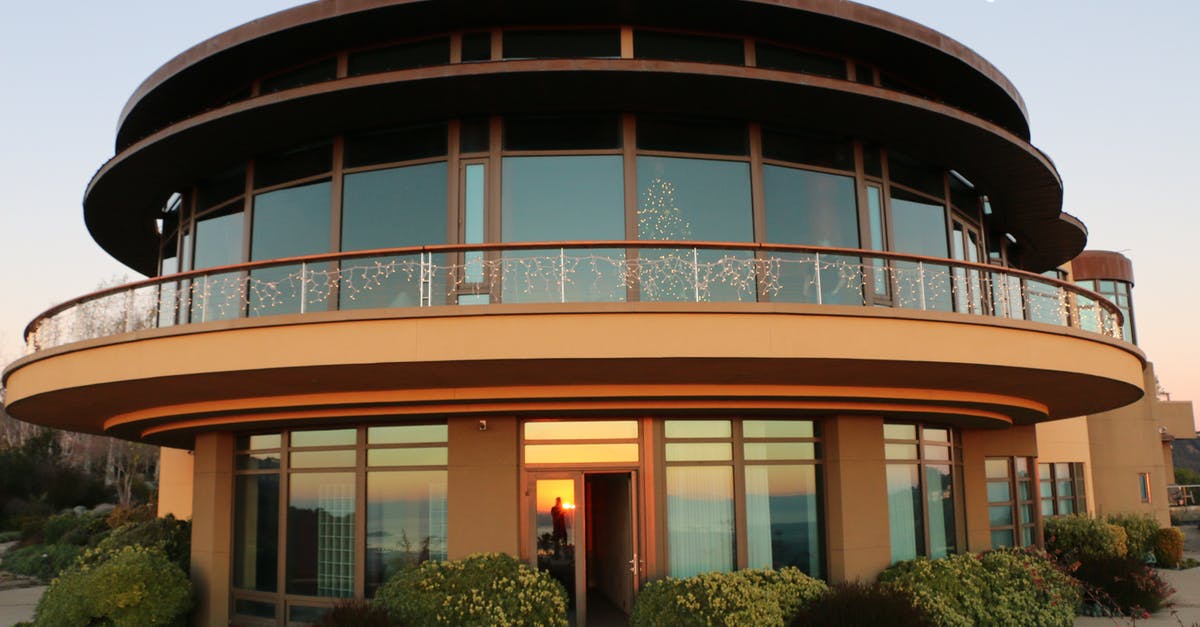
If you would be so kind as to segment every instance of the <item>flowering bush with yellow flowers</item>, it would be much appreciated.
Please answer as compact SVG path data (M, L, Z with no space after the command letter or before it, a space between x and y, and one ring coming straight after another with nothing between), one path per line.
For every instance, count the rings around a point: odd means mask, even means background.
M635 627L712 626L781 626L787 624L799 611L801 607L824 594L828 588L824 582L806 575L796 567L786 567L780 570L762 569L742 570L728 573L712 572L682 579L668 578L649 583L639 592L630 623Z
M431 561L399 572L378 589L374 602L385 608L392 619L402 624L429 626L536 626L565 627L567 623L567 596L561 585L546 573L535 570L511 556L501 553L481 553L460 560L435 562Z
M190 582L187 575L158 548L128 546L99 556L89 554L104 552L94 549L85 553L77 563L53 580L36 607L33 625L37 627L53 627L101 624L117 627L148 627L184 625L192 603Z

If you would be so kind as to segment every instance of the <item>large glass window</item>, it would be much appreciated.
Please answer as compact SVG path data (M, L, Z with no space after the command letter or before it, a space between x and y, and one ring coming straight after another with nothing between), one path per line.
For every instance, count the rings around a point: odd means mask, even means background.
M856 197L853 177L764 164L763 175L766 210L766 240L772 243L797 244L849 248L859 248L859 232ZM815 291L820 288L820 302L830 304L862 304L861 258L836 255L817 256L810 254L772 253L782 259L778 274L779 290L772 293L772 300L804 302L819 302ZM819 282L815 276L818 269L821 275Z
M961 458L956 432L946 428L937 428L918 425L884 423L885 456L887 463L888 508L892 558L893 562L911 559L921 555L937 558L957 552L960 510L958 480L961 475Z
M893 236L893 251L938 258L949 258L949 253L945 209L943 205L894 189L891 200L891 224ZM952 310L951 283L948 266L929 263L895 262L893 281L897 305L901 307L948 311Z
M197 220L194 242L194 269L201 269L238 264L243 258L244 215L239 201L232 206L237 210L227 213L214 213ZM235 318L241 315L243 305L240 286L241 273L228 273L195 277L190 283L190 320L196 322Z
M237 437L235 449L234 564L235 612L241 616L274 617L283 605L283 594L304 597L303 609L317 619L339 598L373 595L378 586L398 570L432 559L439 560L447 557L447 428L445 424L400 424L342 429L310 430ZM286 494L286 520L280 521L280 494ZM365 565L355 561L358 554L365 555Z
M507 157L503 161L502 239L506 242L624 239L625 230L622 158L616 155ZM532 302L590 302L625 299L625 291L621 277L625 262L623 251L594 249L554 251L521 251L504 253L503 301L509 303Z
M1079 514L1087 512L1084 472L1083 464L1078 462L1038 463L1039 494L1041 501L1041 511L1043 516Z
M819 447L814 421L806 420L764 419L727 420L664 420L667 503L668 567L670 576L683 577L709 571L725 571L740 567L771 568L794 566L813 576L822 576L822 560ZM739 536L746 542L747 555L737 554ZM744 503L744 509L735 508L735 503Z
M1041 535L1037 530L1038 520L1036 508L1035 478L1032 472L1032 459L1024 457L1010 458L987 458L985 462L992 546L1033 546L1040 542Z
M258 194L254 199L251 253L251 261L283 258L329 252L330 246L331 182L324 181L315 183ZM325 290L306 290L305 281L301 280L299 264L261 269L252 271L249 293L250 315L266 315L301 312L301 297L304 297L304 311L322 310L325 306Z
M445 162L432 163L349 174L344 179L341 244L343 251L365 250L444 243L446 239L447 166ZM343 263L339 297L341 309L384 307L415 307L420 305L420 272L413 269L419 258L414 255L405 257L372 257L349 260ZM432 291L437 294L446 293L443 285Z
M640 156L637 160L638 188L638 238L645 240L690 240L744 242L753 241L749 164L744 162L666 157ZM755 300L757 288L750 254L724 251L681 251L677 249L642 249L641 300L662 301L722 301Z

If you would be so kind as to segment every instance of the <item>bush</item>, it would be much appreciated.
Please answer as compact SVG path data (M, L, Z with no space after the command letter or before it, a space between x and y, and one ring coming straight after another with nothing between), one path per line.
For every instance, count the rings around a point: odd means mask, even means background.
M1154 538L1161 524L1149 514L1113 514L1106 517L1107 522L1121 527L1126 531L1128 538L1128 555L1144 559L1153 554L1154 546Z
M791 623L792 627L856 627L862 625L888 625L896 627L934 627L932 623L917 605L914 596L906 590L888 584L855 582L835 584L828 592L801 609L795 620Z
M713 625L783 625L790 621L803 605L823 595L829 589L822 581L809 577L793 566L778 570L743 570L727 573L712 572L682 579L667 578L649 583L639 594L631 618L631 626Z
M87 546L100 540L109 530L105 515L87 514L78 515L70 512L53 516L46 520L42 530L42 539L45 544L71 544L79 546Z
M318 621L314 623L312 627L391 627L398 624L390 620L386 609L382 607L363 600L350 599L348 600L340 601Z
M1183 559L1184 539L1183 531L1176 527L1160 528L1156 533L1153 542L1155 559L1158 565L1167 568L1178 568Z
M0 532L0 543L5 543L12 542L16 541L20 539L21 534L19 530L10 531Z
M1049 625L1072 625L1082 592L1076 582L1058 566L1048 554L1036 549L998 549L979 554L961 554L935 560L921 558L898 563L880 573L879 581L892 584L913 594L919 607L935 624L947 626L969 626L979 624Z
M127 546L139 546L154 547L163 551L171 561L177 565L185 572L189 572L191 531L190 522L177 520L171 514L163 518L156 518L140 522L129 523L112 530L96 547L106 552L112 552Z
M59 544L47 545L36 544L12 549L5 553L0 564L1 569L17 574L35 577L48 581L73 564L82 551L80 547L73 545Z
M1124 615L1145 616L1160 609L1173 591L1161 578L1138 557L1128 555L1123 557L1103 556L1090 558L1081 561L1074 575L1087 586L1092 600L1102 606Z
M498 553L474 554L462 560L439 562L431 561L399 572L378 589L374 603L385 607L391 619L407 624L422 625L567 625L567 596L561 585L547 574L533 569L509 555Z
M153 520L157 517L157 508L155 504L148 503L143 505L131 507L123 506L119 506L113 509L109 514L107 520L108 526L113 529L132 523L147 522Z
M190 583L187 576L157 548L126 547L93 565L82 564L68 570L52 582L37 605L34 622L35 626L110 624L114 627L142 627L183 624L191 607Z
M1044 520L1044 536L1046 550L1066 563L1070 563L1079 559L1092 556L1117 556L1126 554L1125 533L1123 528L1108 524L1101 520L1084 515L1054 516Z

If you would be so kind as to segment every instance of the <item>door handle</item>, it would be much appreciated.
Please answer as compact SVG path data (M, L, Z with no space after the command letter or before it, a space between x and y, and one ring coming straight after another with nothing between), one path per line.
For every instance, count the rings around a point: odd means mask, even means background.
M635 577L638 576L639 571L639 567L638 558L636 553L633 554L633 559L628 562L631 566L629 570Z

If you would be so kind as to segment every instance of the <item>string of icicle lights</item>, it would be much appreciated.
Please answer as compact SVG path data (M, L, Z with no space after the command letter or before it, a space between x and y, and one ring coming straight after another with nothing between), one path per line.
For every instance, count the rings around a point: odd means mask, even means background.
M508 251L461 257L437 254L386 257L258 269L163 282L86 301L43 320L29 339L29 351L146 328L247 317L344 309L436 306L485 303L614 302L633 300L656 302L776 302L874 306L863 293L889 294L892 307L1004 317L1075 327L1120 338L1116 317L1093 300L1056 285L995 272L975 271L944 265L805 253L778 253L756 257L752 252L664 248L626 251L622 249Z

